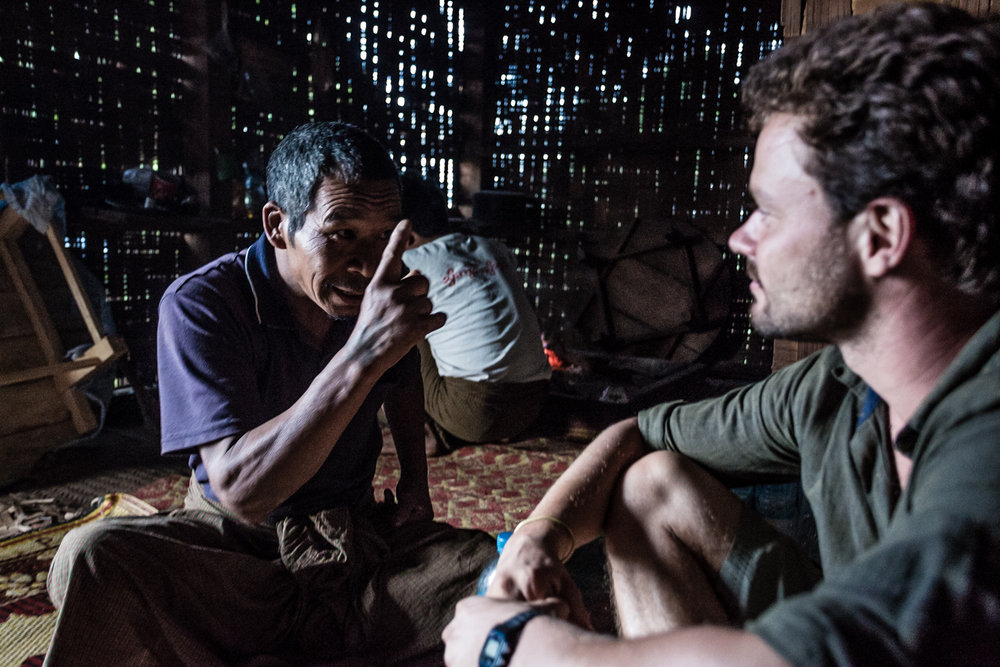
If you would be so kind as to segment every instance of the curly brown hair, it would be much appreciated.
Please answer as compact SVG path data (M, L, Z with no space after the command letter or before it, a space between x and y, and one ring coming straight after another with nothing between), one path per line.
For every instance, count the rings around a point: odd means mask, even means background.
M1000 23L979 19L948 5L928 3L884 6L869 14L847 18L793 41L751 70L743 89L743 101L750 114L750 126L757 132L772 113L791 113L801 118L799 135L812 150L806 171L819 181L835 214L846 221L879 196L893 196L905 202L917 216L917 232L934 252L943 278L963 291L997 300L1000 292Z

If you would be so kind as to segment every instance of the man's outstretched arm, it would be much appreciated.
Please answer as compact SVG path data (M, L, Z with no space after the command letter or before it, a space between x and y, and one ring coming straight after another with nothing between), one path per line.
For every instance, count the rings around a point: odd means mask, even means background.
M757 635L734 628L704 625L681 629L667 633L626 640L586 631L558 617L567 613L565 603L550 599L536 604L550 612L532 619L523 629L510 662L511 667L526 667L534 665L577 667L605 667L609 665L658 666L690 665L700 667L715 665L778 666L789 664ZM442 634L446 645L445 660L448 667L476 666L489 629L529 608L529 604L478 597L465 599L457 605L455 618Z

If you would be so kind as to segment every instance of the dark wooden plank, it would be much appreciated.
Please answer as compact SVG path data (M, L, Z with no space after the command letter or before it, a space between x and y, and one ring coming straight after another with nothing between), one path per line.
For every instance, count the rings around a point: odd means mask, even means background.
M33 464L47 452L63 445L79 437L71 418L67 414L63 420L7 435L0 435L0 482L4 482L14 480L28 472Z
M991 10L991 6L995 12L1000 6L1000 0L944 0L945 4L948 4L959 7L973 15L980 16L987 16ZM895 0L852 0L852 10L854 14L863 14L871 11L880 5L893 4Z
M852 0L807 0L805 6L802 31L804 33L832 22L840 18L851 15L852 11Z
M1000 1L992 0L958 0L956 4L973 15L980 16L988 16L991 10L996 11L1000 10Z
M2 349L0 349L0 373L18 371L37 366L43 366L56 361L47 359L33 330L28 327L27 331L13 332L17 335L2 338Z
M63 399L63 392L59 390L53 379L50 377L38 380L0 387L0 403L3 407L3 418L0 422L0 434L5 435L29 430L41 426L57 423L67 418L69 410Z
M787 41L789 39L800 35L802 31L802 0L782 0L781 13L781 21L783 29L783 39Z

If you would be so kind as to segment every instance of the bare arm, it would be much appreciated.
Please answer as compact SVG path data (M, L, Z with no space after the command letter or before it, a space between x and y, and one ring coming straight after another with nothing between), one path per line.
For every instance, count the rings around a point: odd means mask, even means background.
M776 667L789 664L757 635L733 628L708 625L692 626L664 634L626 640L591 633L549 616L537 619L526 627L510 667L520 667L527 665L577 666L634 665L707 667L714 665L734 665Z
M705 625L686 628L667 633L626 640L586 631L560 618L566 614L566 606L558 600L549 599L535 603L552 615L538 616L526 625L517 644L510 665L514 667L537 665L577 667L617 665L654 666L693 665L700 667L708 665L787 665L786 661L758 636L733 628ZM473 596L458 603L454 620L447 626L442 636L446 645L445 660L448 667L459 667L478 664L478 657L489 629L527 608L527 604Z
M427 473L427 463L424 442L423 393L422 380L418 372L414 372L413 377L408 378L390 393L385 402L384 407L393 437L400 466L400 477L396 490L396 496L399 504L394 520L397 525L413 520L433 520L433 509L429 496Z
M588 446L546 493L529 517L552 516L569 526L569 532L555 521L540 520L522 525L508 541L501 556L489 594L498 597L533 600L555 595L561 596L575 588L559 561L568 558L571 548L587 543L601 535L611 496L620 477L629 466L646 452L647 448L639 432L637 420L632 418L608 427Z
M313 381L303 395L286 411L239 437L231 437L201 446L200 452L213 488L224 505L247 521L261 521L317 472L381 375L399 360L427 333L443 325L445 316L432 314L425 277L413 274L400 279L402 268L401 256L410 233L409 222L403 221L394 230L365 294L357 323L348 341Z
M537 618L526 627L511 662L511 667L543 664L555 667L562 665L578 667L616 665L645 666L679 666L708 667L714 665L732 665L776 667L789 664L757 635L733 628L703 625L680 629L669 633L627 640L587 632L568 623L549 616Z

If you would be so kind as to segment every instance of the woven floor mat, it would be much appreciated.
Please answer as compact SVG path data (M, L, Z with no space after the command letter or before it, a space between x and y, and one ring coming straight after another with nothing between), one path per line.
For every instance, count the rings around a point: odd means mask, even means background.
M55 625L56 613L47 595L45 586L48 567L62 539L70 529L110 516L125 516L155 513L155 508L135 497L125 494L111 494L96 500L90 511L75 520L0 541L0 649L0 665L7 666L41 664Z
M165 484L174 483L179 478L186 480L187 474L180 464L161 464L145 466L127 467L87 476L81 479L55 485L43 486L0 495L0 539L71 520L87 512L93 499L112 493L134 493L140 490L157 501L151 503L158 509L168 509L171 503L161 498L155 498L156 489Z
M55 621L55 612L45 592L46 571L63 535L73 526L111 514L111 510L91 512L91 499L116 491L123 492L109 497L130 497L137 507L162 511L182 507L190 474L172 465L124 468L95 475L63 485L0 496L0 502L18 501L23 509L45 506L56 524L70 515L76 519L0 541L0 665L40 665ZM514 527L535 506L552 483L580 453L582 443L560 439L536 438L515 444L471 446L428 461L428 481L436 518L461 527L475 527L494 534ZM398 458L388 447L379 459L373 484L378 499L382 498L384 489L394 488L399 475ZM597 554L582 568L593 589L602 587L603 570ZM50 503L31 502L52 499Z
M480 529L495 534L512 528L530 512L554 481L579 454L582 445L567 441L539 438L529 441L508 445L489 444L463 448L444 456L428 460L428 476L430 492L436 518L459 527ZM377 498L382 498L382 489L393 487L398 476L398 460L393 452L385 452L379 461L374 482Z

